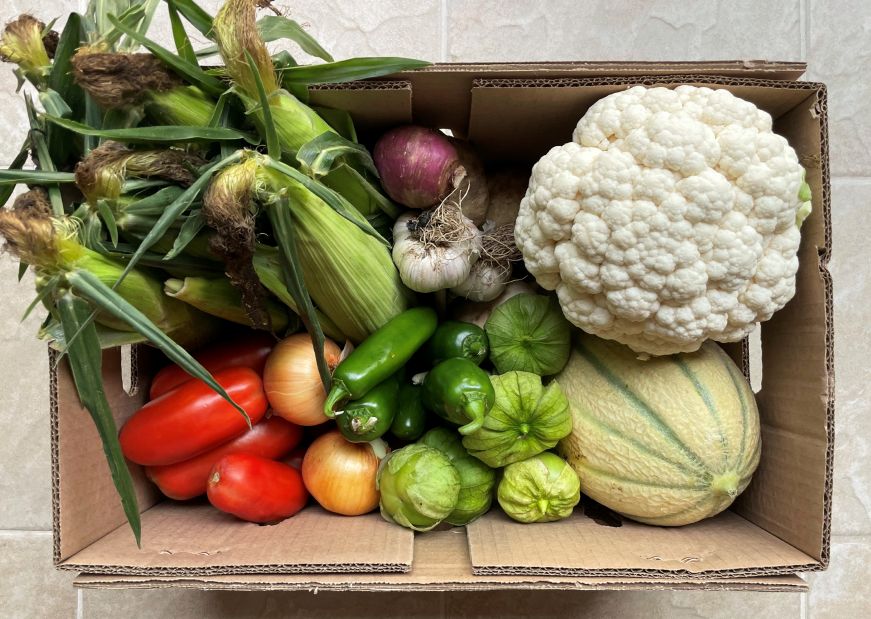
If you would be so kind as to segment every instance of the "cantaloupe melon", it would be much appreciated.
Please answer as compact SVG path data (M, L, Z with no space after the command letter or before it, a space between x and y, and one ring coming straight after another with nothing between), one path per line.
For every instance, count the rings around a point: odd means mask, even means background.
M674 526L692 523L715 515L727 508L749 483L759 461L761 443L758 411L752 390L737 366L720 347L710 341L693 353L639 360L636 353L623 345L586 335L577 336L569 362L557 379L570 402L573 418L573 434L560 442L558 449L580 476L582 493L625 516L652 525Z

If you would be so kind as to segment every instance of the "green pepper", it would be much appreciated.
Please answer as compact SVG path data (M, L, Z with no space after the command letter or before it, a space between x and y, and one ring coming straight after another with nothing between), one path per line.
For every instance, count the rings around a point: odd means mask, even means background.
M332 376L332 387L327 397L324 407L326 417L333 418L336 409L348 400L358 399L402 368L435 331L437 324L437 316L432 308L420 307L406 310L389 321L369 336L344 360L337 366Z
M487 357L489 349L487 336L483 329L475 324L457 321L447 321L439 326L429 341L427 347L427 352L432 364L434 365L451 358L466 358L478 365Z
M399 391L399 406L390 429L391 433L400 440L413 441L420 437L424 432L426 424L426 413L422 401L422 386L408 383L400 386Z
M441 417L453 423L460 425L459 432L465 435L476 431L482 426L486 414L495 402L495 391L486 372L467 359L454 358L443 361L432 369L426 376L423 383L423 400L424 406Z
M390 429L398 408L399 396L399 381L396 376L392 376L368 392L360 399L347 402L343 410L336 415L336 423L343 436L350 442L369 442L380 437Z

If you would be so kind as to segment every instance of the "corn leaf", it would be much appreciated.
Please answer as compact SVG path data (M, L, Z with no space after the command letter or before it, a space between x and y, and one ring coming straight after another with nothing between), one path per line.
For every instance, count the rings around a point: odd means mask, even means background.
M27 307L20 320L23 323L37 306L50 295L54 293L60 280L59 276L55 275L39 287L35 298Z
M182 225L174 242L171 251L166 254L165 259L171 260L179 255L202 229L205 225L205 221L201 210L196 210L187 217Z
M201 380L233 406L242 414L249 426L252 425L246 411L233 401L221 385L217 383L210 373L186 351L155 325L139 310L114 290L105 284L89 271L81 269L67 273L67 278L72 288L77 294L91 302L98 309L129 325L132 329L144 336L170 359L193 377ZM68 345L73 346L86 334L90 324L75 337L67 337Z
M178 56L182 59L193 65L199 66L197 57L194 51L190 40L185 30L178 13L172 2L168 2L167 7L174 41Z
M305 53L331 63L334 58L297 22L284 16L268 15L258 20L257 25L263 39L268 42L287 39L297 44Z
M66 24L60 36L48 80L49 87L56 92L74 109L80 108L82 101L82 91L75 83L71 69L71 59L82 42L81 16L77 13L73 12L68 15Z
M213 18L193 0L164 0L167 4L175 9L193 26L203 35L210 38L212 28Z
M85 127L96 130L102 128L102 114L99 106L89 94L85 92ZM84 154L86 155L99 146L101 141L97 136L84 133Z
M352 117L347 111L338 109L313 106L313 109L341 136L353 142L357 142L358 138Z
M127 205L123 209L124 213L143 217L150 216L158 216L163 213L166 207L170 204L182 194L184 190L178 186L172 185L163 188L153 194L151 194Z
M331 63L333 58L300 24L293 20L282 16L265 16L257 21L257 27L261 37L267 43L283 39L291 40L299 46L305 53ZM218 53L218 47L213 45L196 51L198 57L206 57Z
M133 482L118 441L117 429L112 412L105 395L102 379L102 355L95 324L82 328L90 311L87 301L67 292L58 299L57 306L64 334L68 336L82 329L82 333L68 348L69 364L81 403L91 416L100 436L112 477L126 516L138 546L141 539L141 526L139 510Z
M213 96L218 96L226 89L225 85L218 79L202 70L198 65L189 62L125 25L114 16L109 16L110 21L120 30L139 43L190 83L199 87L204 91Z
M28 159L30 151L30 142L28 136L24 142L18 153L10 165L6 172L15 173L21 170ZM15 188L15 184L0 184L0 207L5 206L6 202L11 198Z
M375 181L363 174L353 166L346 164L339 164L333 172L325 177L325 183L330 185L332 175L339 175L343 173L354 179L355 184L363 188L372 200L384 214L394 220L402 214L402 209L393 202L381 191L380 186L377 180L377 175ZM345 182L344 177L342 177L342 182Z
M296 240L291 208L287 198L283 196L277 204L271 205L267 210L268 216L273 228L273 232L278 242L280 261L285 284L297 306L303 310L299 315L312 340L319 372L325 391L330 392L331 375L324 353L324 335L315 309L305 284L296 247Z
M326 175L340 163L356 163L364 169L370 172L377 178L378 173L373 160L367 149L363 145L353 142L333 132L325 132L303 145L297 153L296 157L304 171L316 178Z
M75 183L75 177L74 173L38 170L28 170L0 169L0 186L7 185L25 184L32 185L50 185L60 183Z
M84 124L71 120L48 115L44 115L44 120L83 135L92 136L128 143L149 143L153 142L168 143L203 141L227 141L244 140L256 145L257 141L253 136L231 129L219 127L202 127L169 125L165 126L152 126L109 129L96 129Z
M118 246L118 229L115 217L106 200L101 199L97 201L97 209L101 219L105 225L110 237L110 240L113 246Z
M32 98L28 94L24 97L30 125L30 142L35 153L39 168L47 172L55 172L56 168L52 159L43 125L38 120ZM51 184L47 189L53 213L57 218L65 213L59 187Z
M430 62L413 59L397 57L362 57L314 65L303 65L282 69L281 80L284 86L296 84L341 83L388 75L401 71L417 69L428 66Z
M268 155L272 158L277 159L281 157L281 146L274 123L269 102L269 93L266 93L258 68L249 51L245 50L246 58L251 72L255 80L259 98L260 106L263 116L262 122L263 122L266 139Z
M357 226L363 231L381 241L384 245L389 246L388 242L345 198L319 181L311 178L278 160L269 158L265 161L265 165L297 181L322 200L329 206L343 217Z
M20 261L19 264L17 277L17 281L20 283L26 273L29 266L26 262Z

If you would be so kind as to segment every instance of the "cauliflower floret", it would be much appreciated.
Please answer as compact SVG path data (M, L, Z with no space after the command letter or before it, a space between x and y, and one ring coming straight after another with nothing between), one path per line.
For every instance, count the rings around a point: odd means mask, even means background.
M766 320L794 296L800 237L798 228L808 208L803 169L786 139L773 133L771 116L726 91L684 85L673 89L636 87L605 97L593 105L576 126L571 143L555 147L536 164L515 225L515 237L527 268L544 288L555 290L566 318L585 331L626 344L638 352L656 355L695 351L705 339L734 342L746 336L757 322Z

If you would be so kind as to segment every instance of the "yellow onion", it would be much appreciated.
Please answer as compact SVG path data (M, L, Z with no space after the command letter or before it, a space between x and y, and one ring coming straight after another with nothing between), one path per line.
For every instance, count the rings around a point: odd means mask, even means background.
M291 336L278 343L268 357L264 370L263 379L264 388L274 414L301 426L312 426L321 424L329 420L322 412L326 396L318 369L311 337L306 333L299 333ZM331 372L339 363L341 351L333 341L325 338L324 355Z
M305 486L318 503L326 510L348 516L363 515L375 509L379 502L379 494L376 488L376 477L380 460L386 455L387 446L380 438L368 443L352 443L346 440L338 430L333 430L317 438L306 451L302 465L302 475Z

